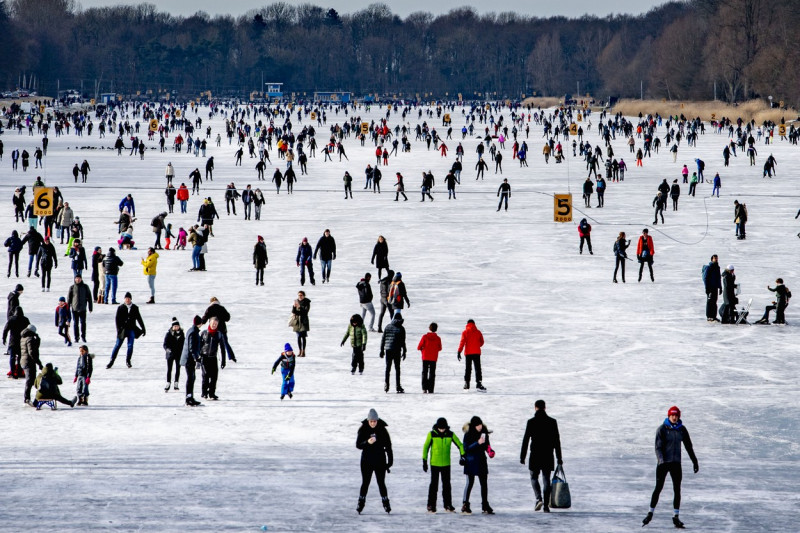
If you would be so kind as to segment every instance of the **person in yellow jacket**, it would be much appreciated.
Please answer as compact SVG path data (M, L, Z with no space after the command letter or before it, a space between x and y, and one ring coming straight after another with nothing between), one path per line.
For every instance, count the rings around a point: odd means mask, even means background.
M155 283L157 263L159 256L153 247L149 247L148 250L148 254L146 258L142 259L143 271L144 274L147 278L151 293L151 297L146 303L151 304L155 303L154 297L155 293Z
M438 488L438 480L440 476L442 480L443 506L446 512L455 512L452 502L450 475L450 459L451 447L454 443L459 450L462 461L465 453L462 443L456 435L451 431L445 418L440 417L427 435L423 449L423 471L428 472L428 455L430 455L431 481L429 487L427 509L429 513L435 513Z

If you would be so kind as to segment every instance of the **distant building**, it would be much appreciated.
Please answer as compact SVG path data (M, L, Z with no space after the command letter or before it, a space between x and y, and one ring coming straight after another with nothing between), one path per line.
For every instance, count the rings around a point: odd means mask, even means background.
M283 98L282 85L284 83L270 82L265 83L266 89L266 94L268 98L279 99Z
M314 102L339 103L349 103L351 100L351 92L337 91L331 91L327 92L314 92Z

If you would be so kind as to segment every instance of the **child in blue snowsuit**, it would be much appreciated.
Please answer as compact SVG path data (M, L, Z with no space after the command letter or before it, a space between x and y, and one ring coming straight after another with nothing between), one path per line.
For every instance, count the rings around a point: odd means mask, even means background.
M281 374L283 378L281 389L281 399L282 401L287 394L291 400L295 382L294 375L296 359L295 355L290 344L286 343L283 351L272 367L272 374L274 374L279 364L281 367Z
M71 315L70 309L66 302L66 298L62 296L59 299L59 303L55 310L55 326L58 327L58 334L64 338L64 343L71 347L72 345L69 331Z

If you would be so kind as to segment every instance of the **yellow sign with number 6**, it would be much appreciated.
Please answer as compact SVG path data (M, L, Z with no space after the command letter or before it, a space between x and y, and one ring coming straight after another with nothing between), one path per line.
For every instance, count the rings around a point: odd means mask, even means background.
M36 187L34 190L34 212L35 216L52 216L54 211L53 200L54 202L54 189L49 187Z
M572 222L572 194L554 194L554 222Z

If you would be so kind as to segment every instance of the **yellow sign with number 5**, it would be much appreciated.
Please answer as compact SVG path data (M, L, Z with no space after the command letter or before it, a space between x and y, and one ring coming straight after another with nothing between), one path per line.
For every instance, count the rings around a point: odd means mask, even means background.
M554 194L554 222L572 222L572 194Z

